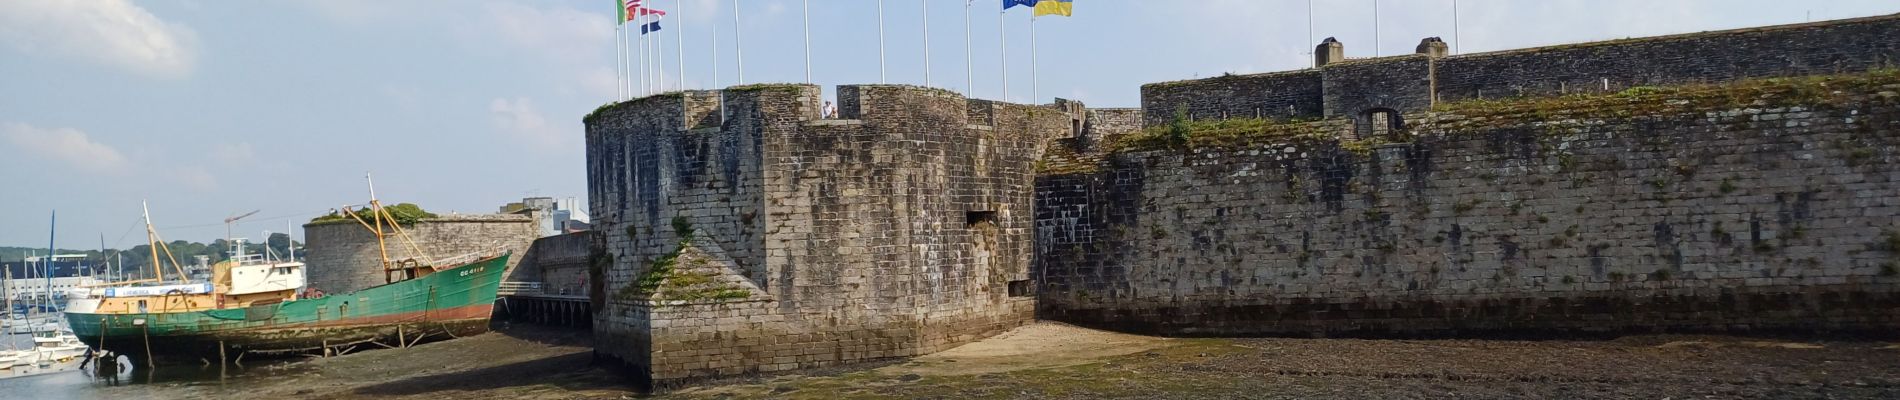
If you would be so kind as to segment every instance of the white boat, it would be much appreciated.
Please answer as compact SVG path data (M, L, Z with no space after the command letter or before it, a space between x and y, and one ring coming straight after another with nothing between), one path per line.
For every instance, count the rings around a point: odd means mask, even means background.
M0 379L78 370L87 353L87 346L70 332L62 329L57 325L42 325L33 332L33 347L28 349L0 350Z

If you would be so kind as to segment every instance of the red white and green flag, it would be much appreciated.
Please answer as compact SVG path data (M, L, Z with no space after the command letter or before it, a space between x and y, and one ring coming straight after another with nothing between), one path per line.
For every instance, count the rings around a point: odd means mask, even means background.
M643 9L642 0L616 0L618 4L619 19L617 21L618 24L624 24L629 21L632 21L644 13L640 12Z

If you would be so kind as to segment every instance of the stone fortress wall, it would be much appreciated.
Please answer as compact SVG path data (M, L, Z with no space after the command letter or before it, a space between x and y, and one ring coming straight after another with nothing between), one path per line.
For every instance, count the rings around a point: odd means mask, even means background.
M352 220L309 224L303 226L308 247L305 251L309 286L334 294L358 290L387 283L382 270L382 255L373 232ZM483 251L499 246L513 252L508 264L509 272L505 280L517 280L514 275L524 272L516 269L529 246L539 233L531 216L516 214L497 214L493 215L455 215L426 219L404 228L409 237L430 257L442 258ZM385 241L389 259L396 260L419 256L401 239L391 234Z
M1181 335L1431 335L1710 330L1891 330L1900 306L1900 166L1900 77L1888 70L1900 56L1900 16L1881 17L1450 56L1441 41L1426 39L1414 55L1345 61L1342 44L1329 40L1316 50L1317 69L1143 85L1140 109L1092 109L1065 99L1037 107L968 99L947 91L895 85L838 86L838 119L819 118L820 88L808 85L757 85L656 95L603 107L585 118L593 253L586 259L598 353L632 365L639 380L654 385L923 354L955 346L1040 318L1129 331ZM1189 119L1192 137L1165 136L1177 113Z
M1437 102L1621 91L1633 87L1733 81L1738 79L1854 72L1900 62L1900 16L1877 16L1864 18L1586 43L1445 56L1445 43L1432 39L1423 40L1414 55L1345 60L1341 43L1330 40L1318 46L1314 69L1146 84L1141 87L1143 120L1149 126L1165 123L1181 110L1191 119L1259 118L1310 119L1352 116L1373 108L1388 108L1404 113L1424 112Z
M1029 274L1034 166L1051 138L1066 137L1084 123L1078 103L1063 109L971 100L944 90L892 85L838 86L839 118L820 119L819 87L807 85L755 85L722 90L661 94L605 107L586 119L591 214L603 240L596 257L596 342L601 353L633 365L640 380L662 386L693 379L787 370L930 353L998 333L1033 319L1033 287ZM1099 123L1128 125L1133 114L1125 111L1097 118Z
M1438 334L1723 330L1883 330L1899 326L1900 288L1900 170L1895 163L1900 131L1899 81L1888 71L1900 58L1900 16L1881 17L1450 56L1430 38L1412 55L1339 62L1323 43L1319 69L1144 85L1143 123L1162 130L1180 109L1196 120L1255 118L1240 139L1189 146L1142 146L1050 151L1038 183L1036 251L1039 317L1121 330L1179 335ZM1368 110L1393 110L1390 135L1372 135ZM1747 79L1859 72L1830 82L1804 78L1740 82ZM1695 83L1713 85L1677 90L1629 87Z

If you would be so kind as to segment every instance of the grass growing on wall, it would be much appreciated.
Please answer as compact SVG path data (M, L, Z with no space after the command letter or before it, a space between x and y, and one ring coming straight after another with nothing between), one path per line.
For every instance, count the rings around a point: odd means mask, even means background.
M399 225L409 226L424 219L439 217L438 215L427 211L415 204L409 203L400 203L383 207ZM339 211L333 212L313 218L309 224L356 223L355 219ZM359 216L363 218L366 222L375 223L375 218L367 206L353 211Z
M1563 96L1465 100L1440 104L1418 121L1429 130L1466 133L1483 132L1485 128L1520 125L1524 123L1592 119L1622 119L1750 108L1803 107L1826 108L1864 100L1900 102L1900 69L1879 69L1860 73L1746 80L1729 83L1633 87L1617 93L1576 94ZM1335 143L1346 149L1361 153L1388 138L1342 139L1341 135L1352 129L1350 119L1338 118L1323 121L1244 118L1193 121L1178 111L1170 124L1151 127L1117 138L1107 145L1110 153L1166 149L1235 147L1271 143Z
M1900 84L1900 69L1876 69L1861 73L1754 79L1722 83L1632 87L1616 93L1592 93L1557 96L1466 100L1439 104L1433 111L1444 114L1454 114L1466 119L1487 118L1527 118L1551 119L1584 118L1623 118L1713 110L1746 108L1802 106L1819 107L1836 106L1866 98L1866 94L1894 91L1886 86Z
M672 250L654 259L646 271L637 278L635 282L622 288L615 296L621 300L685 301L732 300L751 298L751 291L733 284L716 281L717 273L694 272L693 269L705 269L711 262L703 256L689 256L686 250L693 245L696 230L684 216L673 218L672 225L680 239ZM682 261L693 268L679 268Z

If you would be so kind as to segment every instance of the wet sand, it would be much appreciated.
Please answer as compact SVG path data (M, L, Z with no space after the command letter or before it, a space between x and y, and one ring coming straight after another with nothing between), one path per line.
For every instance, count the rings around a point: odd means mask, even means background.
M404 349L361 349L339 356L282 363L248 369L242 376L222 380L132 385L96 388L98 398L159 399L186 398L345 399L368 398L409 399L532 399L619 398L637 395L633 388L609 372L591 368L591 344L587 332L518 325L470 337L423 344ZM199 368L198 366L177 366L164 368Z
M1199 399L1255 398L1900 398L1900 346L1882 342L1786 340L1716 336L1638 336L1599 341L1282 339L1167 339L1098 331L1041 322L974 344L923 357L786 375L706 382L655 396L688 399L761 398L827 399L842 398L1016 398L1025 399L1174 398ZM183 383L99 388L98 398L177 398L612 399L642 397L613 372L591 367L591 350L585 332L518 327L472 337L395 350L378 350L255 369L223 383Z

